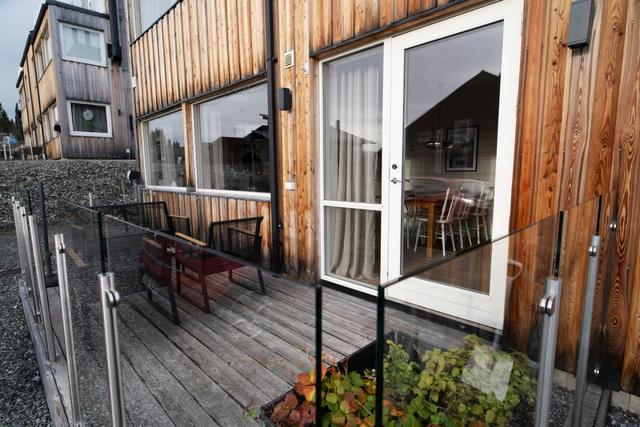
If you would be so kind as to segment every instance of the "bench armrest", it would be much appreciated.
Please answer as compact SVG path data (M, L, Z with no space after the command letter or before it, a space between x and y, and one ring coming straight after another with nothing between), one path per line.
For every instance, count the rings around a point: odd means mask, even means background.
M187 241L198 246L202 247L206 247L208 246L206 243L194 238L179 232L176 232L175 235L177 237Z

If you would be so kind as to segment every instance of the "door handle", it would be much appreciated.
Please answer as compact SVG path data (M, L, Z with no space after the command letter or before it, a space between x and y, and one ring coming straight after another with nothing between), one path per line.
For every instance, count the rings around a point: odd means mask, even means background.
M391 179L391 181L393 184L397 184L401 182L401 181L394 177L394 178Z

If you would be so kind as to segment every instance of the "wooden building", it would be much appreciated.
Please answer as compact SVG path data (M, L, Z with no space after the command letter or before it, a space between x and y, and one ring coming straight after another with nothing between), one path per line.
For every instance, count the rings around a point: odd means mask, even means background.
M20 65L21 71L17 84L19 95L25 144L36 148L50 159L71 158L135 158L134 130L132 124L131 77L127 44L128 37L125 6L114 0L77 0L68 2L47 0L42 5L33 30L28 36Z
M583 43L569 43L572 0L537 1L533 0L191 0L154 2L129 0L134 106L146 200L166 200L172 213L190 217L195 237L203 238L209 221L263 215L263 259L275 269L309 281L323 280L371 294L377 285L411 271L412 267L452 251L537 224L538 232L529 235L526 246L551 253L553 228L539 222L605 194L602 253L612 253L614 259L601 263L592 333L597 362L613 387L640 393L640 199L632 195L640 183L638 128L640 121L640 2L636 0L594 0L588 35ZM454 287L419 279L389 296L456 318L497 329L503 328L505 287L493 287L491 261L498 251L481 262ZM558 350L558 366L574 372L578 350L590 221L595 217L595 204L585 206L565 231L565 248L585 256L561 266L565 280ZM508 305L513 343L525 351L538 321L536 312L546 265L535 265L515 281ZM455 197L471 203L466 221L472 230L451 230L438 208ZM445 220L444 232L433 226L437 219ZM610 223L617 223L616 232L607 232Z

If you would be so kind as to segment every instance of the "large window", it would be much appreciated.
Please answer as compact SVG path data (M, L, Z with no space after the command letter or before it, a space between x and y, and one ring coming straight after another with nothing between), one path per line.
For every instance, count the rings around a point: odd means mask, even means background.
M51 52L51 44L49 35L48 30L46 30L37 48L36 53L36 69L37 77L40 78L43 74L48 65L51 61L52 57Z
M209 190L225 190L264 193L270 193L270 175L268 116L267 87L263 84L201 104L195 109L196 146L198 181L198 188Z
M176 187L186 187L185 158L185 144L183 130L183 115L181 111L175 112L143 123L143 132L145 155L145 164L147 185L153 186Z
M137 37L139 35L151 26L170 8L176 3L176 0L133 0L132 4L134 9L135 23L135 27L134 32Z
M111 127L110 106L103 104L81 102L69 102L69 115L71 135L76 136L103 137L111 137Z
M62 53L63 59L95 65L106 66L106 51L103 32L66 24L61 24L62 48Z

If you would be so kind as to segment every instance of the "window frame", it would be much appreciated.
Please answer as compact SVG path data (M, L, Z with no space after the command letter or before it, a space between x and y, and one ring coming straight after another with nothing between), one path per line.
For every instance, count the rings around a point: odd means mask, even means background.
M60 22L60 32L61 56L63 60L97 66L103 67L107 66L107 51L105 35L104 31L73 24L64 22ZM94 61L89 59L76 57L65 54L65 42L64 29L65 27L72 28L98 34L100 38L101 57L101 61Z
M67 101L69 126L69 132L70 136L79 137L113 138L112 131L111 109L109 104L92 102L87 101L73 100ZM105 107L106 111L107 127L108 132L104 133L79 131L74 130L73 121L73 113L72 104L89 105Z
M141 155L145 183L145 187L149 189L170 192L186 193L188 186L188 177L189 171L185 160L185 186L176 186L156 185L150 184L149 174L150 172L148 165L149 155L147 149L149 145L148 133L148 126L149 122L179 112L183 115L183 124L182 128L185 147L185 158L188 154L187 139L185 135L184 122L184 111L181 106L173 109L167 110L147 118L140 122L140 129L142 146Z
M53 139L57 138L56 132L54 128L55 124L57 124L59 119L58 120L58 115L57 104L53 103L49 108L49 117L50 129L51 139Z
M327 244L325 234L326 218L326 208L336 208L362 210L380 212L381 217L380 264L380 284L386 283L387 279L388 249L384 233L388 228L388 216L384 209L388 191L384 183L389 181L389 163L388 144L383 143L388 134L390 118L389 114L383 113L381 126L383 142L382 147L381 184L382 197L380 203L370 203L333 200L325 198L325 183L324 178L325 168L325 132L324 125L325 113L324 109L325 103L324 95L325 91L325 64L373 49L380 48L383 53L383 71L382 75L383 89L383 110L387 108L391 76L390 71L391 40L395 36L389 36L325 58L318 62L317 69L317 94L316 107L318 112L316 120L316 132L318 143L316 154L318 159L318 198L320 241L320 253L319 268L320 278L329 282L370 295L377 295L379 285L370 285L364 282L336 276L329 274L326 270L326 248Z
M51 140L51 131L50 116L50 112L48 108L42 115L43 117L44 139L45 143Z
M200 107L205 103L224 98L261 85L266 85L268 91L268 83L265 79L250 85L242 87L232 91L207 98L192 104L191 125L193 130L192 135L192 155L194 160L195 188L196 193L201 194L221 197L238 198L247 200L266 201L271 201L271 192L260 192L237 190L213 189L201 188L199 173L200 169L197 143L198 145L200 131L199 127L199 123L196 123L196 119L200 114ZM270 185L274 184L272 183L273 177L270 177ZM271 126L271 120L267 123Z

